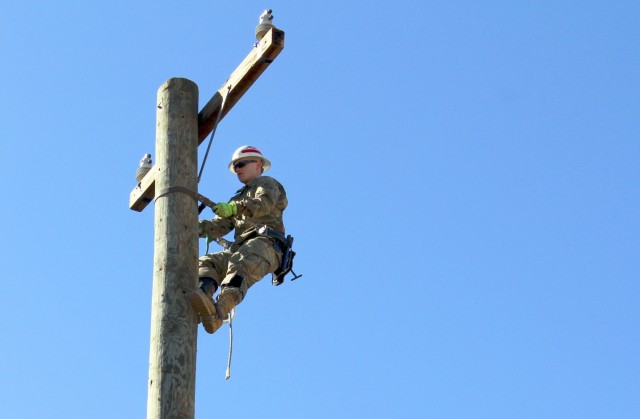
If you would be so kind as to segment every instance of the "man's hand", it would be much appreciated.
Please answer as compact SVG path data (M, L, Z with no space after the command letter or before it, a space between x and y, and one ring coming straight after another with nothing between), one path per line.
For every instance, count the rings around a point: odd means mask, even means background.
M222 202L213 206L213 210L215 214L222 218L227 218L233 216L237 214L237 204L234 202L226 203Z

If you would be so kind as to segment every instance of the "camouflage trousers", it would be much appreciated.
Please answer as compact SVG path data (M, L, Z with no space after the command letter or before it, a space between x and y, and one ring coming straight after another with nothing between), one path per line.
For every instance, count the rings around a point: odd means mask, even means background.
M240 288L240 303L246 294L247 290L266 275L275 271L279 267L281 256L275 249L271 240L264 237L256 237L243 242L236 250L234 245L231 250L205 255L199 259L199 277L209 277L214 279L219 287L227 285L237 276L244 278Z

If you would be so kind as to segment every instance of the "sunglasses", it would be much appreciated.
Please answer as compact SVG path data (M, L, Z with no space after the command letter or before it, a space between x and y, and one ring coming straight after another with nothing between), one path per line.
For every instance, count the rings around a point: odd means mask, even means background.
M255 160L243 160L245 161L240 161L233 165L234 170L245 166L250 163L257 163L257 161Z

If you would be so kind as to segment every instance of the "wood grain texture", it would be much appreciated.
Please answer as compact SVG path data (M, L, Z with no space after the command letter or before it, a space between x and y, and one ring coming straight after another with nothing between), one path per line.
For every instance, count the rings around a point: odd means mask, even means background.
M226 115L268 67L284 48L284 32L273 27L253 49L203 108L198 115L198 123L199 127L198 140L200 145L211 132L222 103L223 96L227 96L220 120Z
M195 379L197 328L196 314L189 305L187 294L197 287L198 232L197 202L185 193L169 193L158 198L155 203L154 232L154 259L147 413L147 418L193 418L195 401ZM186 79L175 78L163 83L158 92L156 139L156 164L154 168L155 187L160 190L173 186L181 186L197 191L197 123L198 89L196 84Z

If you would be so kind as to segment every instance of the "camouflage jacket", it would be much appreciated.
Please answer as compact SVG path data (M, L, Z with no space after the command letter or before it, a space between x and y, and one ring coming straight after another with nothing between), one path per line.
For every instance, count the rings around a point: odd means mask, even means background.
M263 225L269 226L284 234L283 213L288 203L284 187L276 179L266 176L259 176L249 182L228 201L237 203L237 215L227 218L215 217L212 221L205 220L200 222L203 229L203 237L217 238L222 237L235 229L234 243L239 244L254 233L256 227Z

